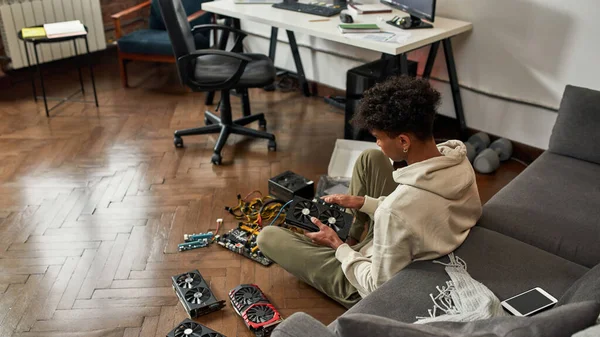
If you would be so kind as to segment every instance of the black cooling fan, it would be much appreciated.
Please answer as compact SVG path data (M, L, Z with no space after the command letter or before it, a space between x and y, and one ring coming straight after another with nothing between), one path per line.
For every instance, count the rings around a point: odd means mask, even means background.
M209 300L211 296L211 294L209 290L205 288L201 287L197 287L199 288L194 288L186 292L185 298L188 303L197 304L202 304Z
M322 223L327 225L335 230L336 232L341 230L345 223L345 220L343 216L342 212L338 211L334 209L328 209L319 214L319 219Z
M200 275L200 274L191 273L188 273L181 275L177 278L176 282L179 287L182 288L186 288L190 289L195 287L197 286L203 281Z
M170 332L167 335L167 337L225 337L225 336L203 325L188 319L183 321Z
M305 201L300 201L294 205L293 211L292 211L295 218L301 221L307 222L311 222L311 217L316 217L319 215L317 206L312 202L307 200Z

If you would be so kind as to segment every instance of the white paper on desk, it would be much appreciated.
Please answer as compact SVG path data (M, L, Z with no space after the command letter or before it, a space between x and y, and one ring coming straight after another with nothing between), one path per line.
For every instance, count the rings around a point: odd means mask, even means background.
M344 34L345 37L353 39L365 40L378 42L399 43L404 43L410 37L410 33L403 33L397 34L395 33L382 31L378 33L350 33Z

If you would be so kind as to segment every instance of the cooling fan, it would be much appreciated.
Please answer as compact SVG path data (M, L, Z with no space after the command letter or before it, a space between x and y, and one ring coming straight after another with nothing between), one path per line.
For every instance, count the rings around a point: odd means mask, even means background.
M229 292L230 302L231 300L232 305L238 314L241 316L243 311L248 307L253 304L261 302L268 302L268 300L262 292L259 287L253 284L242 284Z
M319 216L319 211L317 207L313 202L306 200L301 200L293 205L292 212L295 218L301 221L306 222L311 222L311 217L315 217Z
M197 270L195 270L183 274L172 276L173 288L180 301L188 314L188 316L192 319L209 313L214 311L219 310L225 306L225 301L218 301L212 293L208 285Z
M281 316L257 285L251 284L243 284L228 292L232 305L236 311L243 319L246 326L258 337L264 337L269 336L271 332L282 320Z
M313 232L319 231L318 227L311 222L311 217L315 217L323 223L333 229L344 242L347 238L353 219L352 215L346 212L345 209L337 205L328 204L319 199L309 200L296 196L293 199L286 214L285 224L305 230Z
M247 308L242 315L246 326L258 336L269 336L272 331L282 320L280 315L273 305L269 303L256 303Z
M210 299L211 295L210 291L208 289L201 287L197 287L199 288L194 288L186 292L185 296L185 300L189 303L194 304L202 304L206 302L206 301Z
M186 288L188 289L196 287L203 281L200 275L200 274L191 273L187 273L179 276L176 281L178 287L182 288Z
M183 321L170 332L167 335L167 337L225 337L225 336L203 325L188 319Z

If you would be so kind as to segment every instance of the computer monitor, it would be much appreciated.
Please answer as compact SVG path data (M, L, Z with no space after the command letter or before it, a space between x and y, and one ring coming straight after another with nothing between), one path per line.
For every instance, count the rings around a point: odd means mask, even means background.
M411 15L409 17L399 18L395 18L389 23L404 29L434 28L432 27L434 26L421 20L424 19L434 23L435 16L436 0L379 0L383 3L406 12Z

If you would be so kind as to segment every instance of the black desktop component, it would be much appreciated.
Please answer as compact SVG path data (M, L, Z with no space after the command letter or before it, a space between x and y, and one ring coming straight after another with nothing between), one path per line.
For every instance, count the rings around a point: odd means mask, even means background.
M353 23L353 19L351 15L346 13L342 13L341 12L340 17L341 22L346 23Z
M251 260L259 263L265 266L271 265L274 262L262 254L257 244L256 239L260 230L251 228L247 225L242 224L238 228L230 230L230 231L221 235L215 236L217 244L233 252L243 256Z
M382 3L401 10L408 13L410 17L395 17L391 20L385 22L391 25L404 29L414 29L433 28L432 24L422 21L423 19L434 23L435 16L436 0L380 0Z
M300 196L311 200L314 196L314 182L291 171L286 171L278 175L269 179L268 184L269 195L271 195L286 202L290 200L295 196Z
M310 200L295 196L287 211L285 223L288 225L312 232L318 232L319 228L311 222L311 216L319 219L323 224L328 226L334 230L344 242L347 237L353 220L353 216L345 211L345 208L334 204L328 204L320 199L316 199Z
M272 7L280 9L309 14L326 17L329 17L337 15L343 10L342 6L326 6L300 3L296 2L289 2L285 1L287 2L277 3L272 5Z
M176 327L172 331L167 334L167 337L225 337L225 336L203 325L189 319L185 319Z
M193 319L211 312L219 310L225 306L225 300L218 301L213 294L208 285L201 275L196 269L192 271L172 277L173 288L189 317Z
M387 77L400 74L400 69L398 64L392 59L380 59L349 70L347 71L346 91L344 139L375 141L374 137L366 130L356 130L350 123L351 119L358 110L364 91L372 87L377 83L384 81ZM416 78L418 62L408 60L408 75Z

